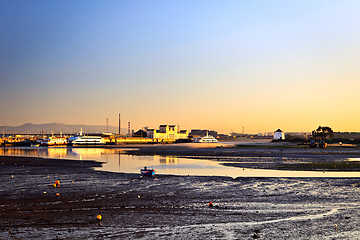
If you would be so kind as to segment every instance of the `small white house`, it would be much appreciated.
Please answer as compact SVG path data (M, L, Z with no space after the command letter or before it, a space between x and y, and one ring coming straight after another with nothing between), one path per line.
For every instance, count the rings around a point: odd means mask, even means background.
M274 136L273 139L276 140L285 140L285 136L284 132L283 132L279 129L274 132Z

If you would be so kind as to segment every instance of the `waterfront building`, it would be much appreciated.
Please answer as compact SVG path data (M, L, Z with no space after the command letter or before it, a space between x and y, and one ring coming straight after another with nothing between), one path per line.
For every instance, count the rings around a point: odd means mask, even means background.
M138 132L133 133L133 137L147 137L147 131L141 129L137 131Z
M353 140L360 139L360 132L334 132L333 135L334 133L334 138L344 139L348 139Z
M159 128L159 130L152 129L148 129L147 132L147 136L148 138L159 139L165 139L163 140L170 139L174 140L181 139L187 139L189 134L187 130L179 130L177 125L160 125Z
M274 136L273 139L276 140L285 140L285 136L284 132L283 132L279 129L274 132Z
M218 132L217 131L207 130L196 129L192 129L190 133L188 134L191 135L193 137L201 137L209 135L214 136L216 138L218 136Z

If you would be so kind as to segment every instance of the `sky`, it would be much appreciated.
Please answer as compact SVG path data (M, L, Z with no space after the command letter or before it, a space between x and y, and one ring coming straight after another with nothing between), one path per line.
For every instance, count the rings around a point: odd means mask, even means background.
M272 132L279 128L286 132L311 131L320 126L329 126L335 131L360 131L360 1L336 1L326 0L312 1L202 0L176 0L172 1L160 0L105 0L51 1L1 0L0 7L0 125L16 126L26 123L51 123L105 125L108 118L109 125L117 126L119 112L124 128L128 121L135 130L145 126L156 128L161 124L177 124L182 129L211 129L223 133L242 132L243 126L246 133Z

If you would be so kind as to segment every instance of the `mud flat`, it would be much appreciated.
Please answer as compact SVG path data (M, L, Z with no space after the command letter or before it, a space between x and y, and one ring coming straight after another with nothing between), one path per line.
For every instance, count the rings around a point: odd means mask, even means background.
M155 178L142 178L136 174L126 174L95 171L91 169L100 163L95 162L18 157L0 157L0 239L257 239L360 239L360 178L240 178L181 176L170 176L160 175ZM56 180L60 181L60 187L52 187ZM102 215L102 221L97 220L97 215ZM213 207L209 207L209 202L213 202Z
M317 148L310 148L306 146L298 146L295 144L263 143L259 144L237 145L231 144L224 144L220 143L213 143L203 144L199 143L179 144L140 146L142 145L137 145L138 149L131 149L127 151L129 154L140 155L171 155L193 157L198 157L211 156L215 157L219 156L256 157L301 157L308 156L312 157L331 156L343 158L356 157L360 157L360 148L355 146L353 147L331 147L323 149Z
M153 146L127 150L127 154L134 155L150 155L173 156L197 159L206 159L221 162L222 165L243 168L253 168L262 169L285 170L308 171L344 171L360 172L360 148L356 147L344 147L340 146L323 149L304 147L305 146L298 147L294 144L274 143L265 143L254 145L242 145L236 147L217 143L215 144L193 144Z

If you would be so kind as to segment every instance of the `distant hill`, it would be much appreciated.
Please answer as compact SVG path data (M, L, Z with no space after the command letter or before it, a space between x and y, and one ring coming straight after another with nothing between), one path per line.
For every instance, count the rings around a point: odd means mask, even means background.
M101 133L106 132L106 126L102 125L68 125L60 123L55 123L37 124L28 123L18 126L0 126L0 134L2 135L3 131L5 131L5 134L40 134L42 133L49 134L53 132L55 134L59 134L61 130L62 134L68 134L79 133L82 127L83 133ZM118 133L118 127L109 126L107 131L114 133ZM122 128L121 133L123 134L127 133L127 129Z

